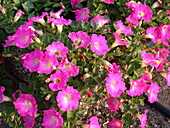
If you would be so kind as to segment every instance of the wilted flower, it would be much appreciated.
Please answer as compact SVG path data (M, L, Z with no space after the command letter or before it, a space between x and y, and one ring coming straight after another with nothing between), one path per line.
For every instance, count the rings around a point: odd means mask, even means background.
M4 95L5 87L1 86L0 89L0 103L2 103L4 98Z
M6 13L4 8L0 5L0 10L4 15Z
M114 4L114 0L103 0L105 3L110 4Z
M62 119L61 114L54 109L48 109L50 110L45 110L44 113L43 121L42 126L44 126L46 128L62 128L63 124L63 117Z
M51 55L55 55L57 58L62 57L66 57L67 52L68 54L69 49L65 46L64 45L62 42L58 41L57 42L53 42L52 44L47 46L46 49Z
M90 43L92 52L94 52L98 55L106 55L106 53L111 49L109 48L108 47L107 43L106 45L107 41L105 38L105 36L103 36L99 35L99 36L95 34L92 34L92 38Z
M54 81L49 84L49 88L53 91L58 91L56 90L62 89L66 86L68 79L67 75L63 72L62 72L59 70L57 70L56 73L55 73L50 76L50 80L52 81Z
M73 41L72 46L77 45L80 47L86 48L90 42L90 38L87 33L82 31L77 31L79 32L73 32L69 33L68 37Z
M122 128L123 126L123 122L119 120L115 119L114 119L107 124L112 128Z
M57 59L55 55L51 55L48 51L45 51L44 56L40 59L42 60L39 60L37 72L40 74L44 73L49 74L55 69L55 67L58 63Z
M121 104L121 102L115 98L113 97L111 97L107 99L108 105L108 109L109 107L110 111L117 111L119 108Z
M29 94L20 94L20 97L14 102L13 103L16 109L18 109L18 114L20 114L22 116L26 116L30 115L28 116L33 116L35 115L37 111L37 108L38 104L37 106L36 101L34 97Z
M148 110L145 110L145 113L141 115L138 115L138 119L139 118L141 123L140 126L141 128L145 128L147 119L147 116Z
M22 10L18 10L14 18L14 22L18 21L18 20L21 16L25 14Z
M62 91L59 91L57 97L56 95L56 99L58 103L59 108L63 111L73 110L78 108L79 101L77 100L81 99L80 93L75 89L71 86L67 86L67 87L62 89Z
M120 45L129 45L125 40L120 38L120 33L113 33L115 40L116 41L112 44L112 48Z
M153 102L158 101L157 97L159 92L161 91L159 91L160 87L155 83L151 83L149 89L148 90L149 96L148 97L148 101L151 103L155 103Z
M122 21L120 20L115 22L118 23L116 25L121 32L125 34L125 36L130 35L132 35L131 28L132 27L128 27L124 26Z
M89 17L90 17L89 14L89 9L88 8L84 8L80 10L76 10L75 15L76 13L76 21L79 22L77 21L87 22Z
M76 9L75 5L79 4L81 1L82 0L70 0L71 4L73 9Z
M104 19L104 17L98 14L98 15L91 19L91 22L100 28L101 27L106 24L109 23L109 19Z
M38 64L42 57L43 57L44 53L40 50L34 50L33 52L24 54L25 55L23 55L19 57L23 60L21 61L23 64L23 66L31 72L37 71L38 67Z
M110 73L108 77L106 78L106 82L107 92L113 97L119 97L120 96L122 92L126 90L125 84L122 80L122 74L118 74Z

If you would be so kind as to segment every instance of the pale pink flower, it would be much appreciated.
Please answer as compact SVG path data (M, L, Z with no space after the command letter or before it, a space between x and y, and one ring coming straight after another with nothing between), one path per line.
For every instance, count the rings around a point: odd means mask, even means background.
M116 21L116 25L121 32L125 34L125 36L130 35L132 35L131 28L132 27L128 27L124 26L122 21L120 20L118 21Z
M44 15L45 16L49 14L46 12L42 12L42 15L40 16L33 17L29 18L29 21L32 21L42 23L40 24L45 25Z
M0 10L4 15L6 13L4 7L0 6Z
M109 94L113 97L119 97L120 96L122 92L126 90L125 84L122 80L122 74L118 74L110 73L108 77L106 79L106 86L108 94Z
M115 47L121 45L129 45L125 40L120 38L120 33L113 33L115 40L115 41L112 45L112 47Z
M114 0L103 0L105 3L110 4L114 4Z
M144 114L140 115L139 114L139 118L141 123L139 126L142 128L145 128L147 119L147 116L148 110L145 110Z
M35 115L37 111L37 108L38 104L37 106L36 101L34 97L29 94L20 94L20 97L14 102L13 103L16 109L18 109L18 114L22 115L20 116L25 116L30 115L28 116L33 116Z
M62 9L58 10L60 11L54 12L50 12L50 16L56 18L60 18L61 13L65 11Z
M158 97L157 99L158 95L158 94L160 91L159 92L160 87L155 83L151 83L149 89L148 90L149 96L148 97L148 101L151 103L155 103L153 102L158 101Z
M66 57L67 52L68 54L69 49L65 46L64 45L62 42L58 41L57 42L53 42L52 44L47 46L46 49L51 55L54 55L58 58L62 57Z
M107 99L108 105L108 109L109 107L110 111L115 111L119 110L120 105L121 107L121 102L115 98L113 97L111 97Z
M87 22L89 17L90 17L89 14L89 9L88 8L84 8L80 10L76 10L75 12L76 16L76 21L79 22L77 21Z
M91 38L91 42L90 43L92 52L94 52L98 55L106 55L106 53L111 49L109 48L108 47L107 43L106 45L107 41L105 38L105 36L103 36L99 35L99 36L95 34L92 34Z
M80 93L75 89L71 86L67 86L67 87L62 89L62 91L59 91L57 97L56 95L56 99L58 103L59 108L63 111L74 110L78 108L79 101L77 101L81 99Z
M90 38L87 33L82 31L77 31L79 32L73 32L69 33L68 37L73 41L72 46L77 45L80 47L86 48L89 44L90 42Z
M26 115L24 116L22 116L25 123L23 124L27 127L25 128L32 128L33 127L35 122L34 119L35 117L34 116Z
M62 119L61 114L54 109L48 109L50 110L45 110L44 113L43 121L42 126L44 126L44 128L62 128L63 124L63 117Z
M101 128L100 124L99 126L98 117L96 116L94 116L89 119L90 121L90 125L89 123L88 128Z
M79 71L79 67L78 67L72 63L68 61L68 59L67 58L63 58L59 64L58 67L58 69L65 73L67 76L67 77L74 76L78 75Z
M1 86L0 89L0 103L2 103L4 98L4 95L5 87Z
M56 73L55 73L50 76L50 80L53 81L49 84L49 88L53 91L56 91L60 89L62 89L66 86L68 79L67 75L63 72L62 72L59 70L57 70Z
M18 10L14 18L14 22L17 22L21 16L25 14L22 10Z
M106 19L102 16L98 14L99 15L97 15L93 18L91 20L92 23L99 27L101 27L106 24L109 23L109 19Z
M45 51L44 56L40 59L42 60L39 60L37 72L40 74L44 73L49 74L53 71L56 67L55 67L58 63L57 59L55 55L51 55L48 51Z
M33 52L24 54L25 55L20 56L20 57L22 60L23 66L31 72L37 71L38 67L38 64L42 57L43 57L44 53L40 50L34 50Z
M82 0L70 0L71 4L73 9L76 9L75 5L79 4L81 1Z
M119 120L115 119L114 119L107 124L112 128L122 128L123 126L123 122Z

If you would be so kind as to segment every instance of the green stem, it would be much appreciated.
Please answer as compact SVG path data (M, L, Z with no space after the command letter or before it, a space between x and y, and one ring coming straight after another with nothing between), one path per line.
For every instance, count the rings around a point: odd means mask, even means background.
M70 121L68 121L68 128L70 128Z

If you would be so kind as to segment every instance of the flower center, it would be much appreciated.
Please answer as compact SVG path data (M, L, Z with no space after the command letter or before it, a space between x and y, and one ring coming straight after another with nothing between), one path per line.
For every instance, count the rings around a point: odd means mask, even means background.
M60 83L60 79L58 77L56 80L56 83Z
M71 96L68 94L65 95L66 98L70 98Z
M25 100L25 105L30 105L31 103L31 102L27 100L26 102Z
M99 49L99 43L97 42L95 42L94 45L96 49Z
M60 54L60 52L56 51L55 54L59 56Z
M113 80L111 83L112 86L115 86L115 82Z
M120 126L120 122L116 122L116 124L115 122L116 126Z
M138 16L142 16L140 17L144 16L144 12L139 12L138 14L140 15Z
M53 63L48 63L47 68L47 69L51 68L52 64Z

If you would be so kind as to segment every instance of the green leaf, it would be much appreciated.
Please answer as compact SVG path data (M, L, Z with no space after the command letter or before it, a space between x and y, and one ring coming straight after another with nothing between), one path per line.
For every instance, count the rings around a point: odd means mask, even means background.
M20 0L13 0L16 5L20 4Z
M44 5L44 7L47 7L52 5L53 4L55 3L53 2L46 2Z
M76 113L73 109L72 111L68 110L67 113L67 119L68 121L72 121L76 119Z
M34 8L34 4L31 2L29 1L27 1L23 4L22 5L26 12L30 12L29 11Z
M52 6L55 7L60 7L60 4L58 3L56 3Z
M134 123L132 119L132 116L128 113L126 113L122 115L122 120L125 124L129 126L133 124Z
M82 4L76 4L75 7L79 9L80 9L84 8Z

